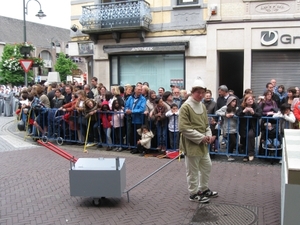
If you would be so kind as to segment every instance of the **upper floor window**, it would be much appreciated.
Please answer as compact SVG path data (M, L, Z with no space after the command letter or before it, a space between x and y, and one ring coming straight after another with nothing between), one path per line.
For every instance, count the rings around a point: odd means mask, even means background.
M177 4L180 5L197 4L198 4L199 0L177 0Z

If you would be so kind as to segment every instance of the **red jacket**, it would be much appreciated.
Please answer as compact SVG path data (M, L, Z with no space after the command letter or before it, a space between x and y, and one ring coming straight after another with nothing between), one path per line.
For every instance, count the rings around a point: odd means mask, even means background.
M108 129L106 128L111 128L112 114L110 110L109 111L109 106L107 101L103 101L101 108L100 114L100 118L102 123L103 128ZM108 109L104 110L104 106L108 107L106 108Z
M295 118L296 116L297 121L300 121L300 100L299 102L295 104L293 114L294 112Z

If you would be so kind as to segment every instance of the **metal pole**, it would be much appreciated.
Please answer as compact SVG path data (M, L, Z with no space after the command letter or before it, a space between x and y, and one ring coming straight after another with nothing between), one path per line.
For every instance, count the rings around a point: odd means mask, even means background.
M127 193L127 199L129 203L129 192L136 187L142 183L146 180L151 177L158 172L174 161L178 159L180 157L181 157L182 154L179 152L178 156L177 156L159 168L143 179L133 186L129 188L130 189L124 191L123 193Z
M24 45L27 41L26 32L26 15L24 14L26 14L25 10L26 12L25 0L23 0L23 23L24 23L23 27L24 41ZM27 74L25 71L25 87L29 86L28 85L27 78ZM26 55L25 56L26 58Z

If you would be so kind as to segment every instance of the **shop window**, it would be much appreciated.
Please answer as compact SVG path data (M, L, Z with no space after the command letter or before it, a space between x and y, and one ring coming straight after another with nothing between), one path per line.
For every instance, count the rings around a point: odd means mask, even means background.
M163 87L167 90L170 90L170 85L172 84L177 86L183 89L185 88L184 79L185 74L184 73L185 69L184 60L184 54L154 54L152 55L138 55L116 56L112 56L110 61L111 69L110 67L111 75L111 85L119 85L123 86L127 84L130 84L134 85L138 82L148 82L151 89L157 91L159 87Z
M199 0L177 0L177 5L185 5L194 4L198 4L199 2Z

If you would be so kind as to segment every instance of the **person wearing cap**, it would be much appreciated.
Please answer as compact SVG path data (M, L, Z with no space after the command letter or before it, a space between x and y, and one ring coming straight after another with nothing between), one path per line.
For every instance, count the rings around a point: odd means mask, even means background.
M235 159L229 154L233 154L233 149L235 149L237 144L237 126L238 120L236 116L236 112L238 108L237 105L237 98L234 96L229 96L227 100L226 105L224 106L220 109L216 111L216 115L221 116L224 120L222 124L223 136L225 138L228 140L228 148L227 146L228 153L227 158L228 156L228 161L232 161Z
M202 102L207 88L201 78L197 78L192 85L191 95L180 108L179 119L179 132L181 132L180 145L180 149L185 155L186 176L187 176L188 189L190 196L188 200L203 203L208 202L211 197L217 197L218 193L209 189L208 184L212 164L208 150L208 146L211 142L211 138L212 134L209 125L207 111L205 106Z

